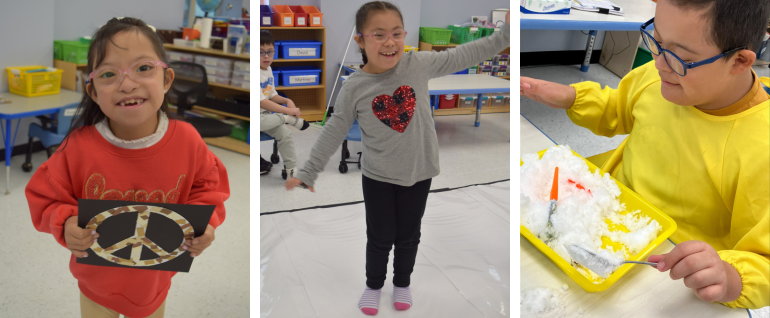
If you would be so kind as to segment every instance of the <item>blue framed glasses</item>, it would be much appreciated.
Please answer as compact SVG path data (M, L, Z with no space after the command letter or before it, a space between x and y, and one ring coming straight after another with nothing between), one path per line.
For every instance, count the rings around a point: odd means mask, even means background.
M662 53L669 67L676 73L681 76L685 76L687 74L687 70L700 66L712 63L725 56L747 48L746 46L736 48L713 57L699 62L687 63L670 51L662 48L658 42L645 29L654 22L654 17L647 22L641 25L640 30L642 34L642 40L646 46L653 55L658 56Z

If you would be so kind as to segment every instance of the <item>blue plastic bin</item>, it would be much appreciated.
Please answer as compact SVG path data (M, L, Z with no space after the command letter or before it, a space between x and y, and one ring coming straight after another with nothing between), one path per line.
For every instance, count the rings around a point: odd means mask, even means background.
M273 13L269 5L260 5L260 26L264 27L268 27L273 25L272 21L273 17Z
M454 73L455 74L459 75L468 74L468 69L463 69L465 70L462 70L458 72Z
M280 46L281 58L286 59L317 59L321 57L321 48L322 42L310 40L287 40L283 41L280 41ZM298 51L290 52L291 50L295 50L299 49ZM295 54L293 56L289 53Z
M274 84L275 86L279 86L280 80L280 75L281 71L274 68L272 70L272 74L274 78Z
M319 68L310 66L288 66L286 67L282 67L278 70L281 72L281 82L283 87L300 86L319 85L321 71ZM295 81L295 84L290 82Z

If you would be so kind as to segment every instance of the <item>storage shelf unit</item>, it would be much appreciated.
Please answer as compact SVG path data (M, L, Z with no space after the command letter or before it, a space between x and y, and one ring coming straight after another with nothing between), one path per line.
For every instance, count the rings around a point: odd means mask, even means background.
M326 54L325 27L260 27L261 30L269 30L273 36L275 41L290 40L312 40L321 42L321 55L319 59L275 59L270 67L297 66L313 66L321 69L321 73L319 81L319 85L305 86L294 86L290 87L276 86L276 90L284 94L295 103L302 113L300 117L308 121L322 121L326 105Z
M163 47L168 51L180 51L187 52L199 55L205 55L236 60L240 60L250 62L250 55L246 54L235 54L225 53L218 50L184 47L166 43ZM207 144L215 146L248 155L250 154L249 148L249 144L243 141L229 137L221 137L217 138L203 138ZM209 82L210 90L212 94L221 99L236 95L243 95L243 93L250 93L249 89ZM249 121L251 120L247 117L207 108L195 105L192 109L194 111L203 112Z

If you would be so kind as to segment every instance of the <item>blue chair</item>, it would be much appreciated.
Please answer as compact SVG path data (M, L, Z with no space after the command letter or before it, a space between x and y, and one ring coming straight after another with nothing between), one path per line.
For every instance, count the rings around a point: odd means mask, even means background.
M361 141L361 133L359 123L355 120L345 139L342 146L342 158L339 167L339 171L344 174L348 171L347 163L357 163L359 169L361 169L361 158L362 152L357 153L359 156L358 161L345 161L351 156L347 147L347 141Z
M277 144L277 140L263 132L260 132L260 142L265 141L274 140L273 145L273 153L270 158L270 162L276 165L279 161L278 150Z
M69 129L79 103L73 103L63 107L55 114L51 117L41 116L36 116L41 120L41 124L33 123L30 124L28 133L29 139L26 159L22 166L23 171L30 172L33 166L31 162L33 139L38 138L46 149L49 159L64 139Z

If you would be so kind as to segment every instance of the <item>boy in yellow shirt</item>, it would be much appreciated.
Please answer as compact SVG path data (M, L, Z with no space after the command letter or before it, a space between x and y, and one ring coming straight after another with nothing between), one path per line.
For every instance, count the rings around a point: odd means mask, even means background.
M568 86L521 76L520 94L554 108L565 109L573 122L603 136L629 134L617 149L588 159L674 219L679 229L670 238L680 243L667 254L650 256L649 261L658 263L658 271L668 271L673 280L681 279L703 301L720 302L726 306L754 309L770 305L770 120L770 102L761 82L770 86L768 78L760 78L751 70L770 14L770 0L659 0L654 18L641 26L642 40L653 55L654 61L635 69L622 79L617 89L601 89L599 83L583 82Z

